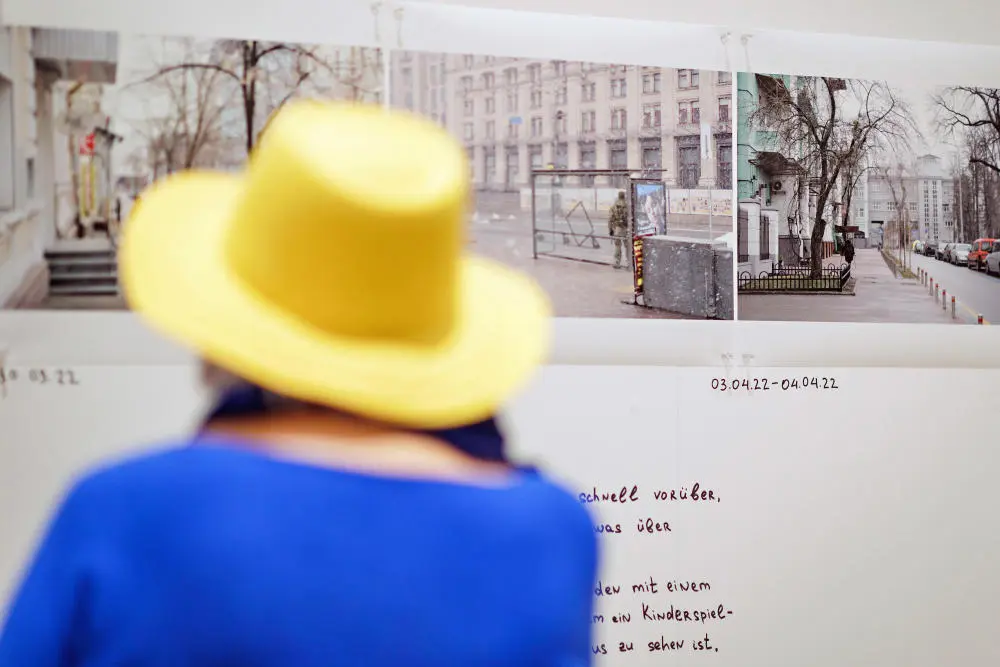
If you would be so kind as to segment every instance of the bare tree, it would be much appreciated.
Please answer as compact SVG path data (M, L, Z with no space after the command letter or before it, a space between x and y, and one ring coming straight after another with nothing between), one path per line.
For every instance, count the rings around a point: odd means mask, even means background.
M144 80L150 82L181 72L196 70L208 72L225 80L234 90L242 115L242 144L247 154L251 151L259 135L259 131L274 112L295 96L307 93L321 95L346 84L351 92L351 99L361 99L364 94L372 91L364 82L372 78L373 70L382 67L381 54L371 49L351 49L352 57L342 61L339 50L335 51L335 57L330 57L322 47L308 47L292 43L249 40L221 40L215 42L206 57L199 59L183 59L179 62L163 65Z
M210 166L213 151L223 139L225 115L235 96L235 90L223 74L214 69L196 67L172 69L170 63L156 62L178 59L187 63L208 62L212 47L189 38L163 38L158 41L160 53L150 58L154 62L151 73L146 73L126 88L138 95L145 110L143 117L132 124L145 141L150 168L155 175L198 166Z
M982 165L993 172L1000 174L1000 89L963 86L948 87L933 97L939 126L950 134L960 134L970 140L970 148L969 163Z
M864 163L870 154L909 143L911 137L918 133L906 103L885 83L844 80L824 77L798 77L795 85L788 87L782 78L759 76L759 101L749 118L750 125L773 132L779 150L786 156L795 160L809 174L811 190L816 196L810 239L812 277L820 277L822 269L823 240L827 224L826 209L833 201L838 184L844 176Z
M912 234L913 224L908 203L908 179L911 172L901 158L897 158L894 163L890 162L880 167L879 174L888 186L894 215L889 220L889 232L888 236L891 243L890 248L896 251L896 256L899 263L905 270L912 266L911 245L910 241Z

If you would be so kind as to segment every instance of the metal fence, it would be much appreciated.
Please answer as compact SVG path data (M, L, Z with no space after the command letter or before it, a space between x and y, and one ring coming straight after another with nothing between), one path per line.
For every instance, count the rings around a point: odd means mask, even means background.
M773 267L771 271L762 272L755 277L752 272L746 271L740 273L737 278L737 288L740 293L783 292L789 293L802 292L841 292L851 278L851 266L845 263L838 267L831 264L821 269L820 277L813 277L809 266Z
M608 223L609 210L620 190L624 190L631 206L631 182L636 181L662 180L666 170L584 169L539 169L531 172L530 191L522 195L522 205L530 208L532 220L533 257L544 256L607 265L614 264L616 239L609 234ZM732 218L733 197L731 190L685 189L665 187L665 201L666 235L677 240L702 241L716 240L733 231ZM623 262L631 263L631 258L623 254Z

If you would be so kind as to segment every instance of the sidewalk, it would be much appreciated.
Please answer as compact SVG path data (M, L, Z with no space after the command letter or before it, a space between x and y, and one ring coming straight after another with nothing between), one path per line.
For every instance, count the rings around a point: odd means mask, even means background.
M739 295L738 316L739 320L893 323L960 323L960 320L953 320L948 312L935 305L933 297L915 280L896 279L876 249L860 249L856 253L852 274L856 281L854 296L835 294L787 295ZM834 256L824 261L824 265L840 266L843 260L840 256Z

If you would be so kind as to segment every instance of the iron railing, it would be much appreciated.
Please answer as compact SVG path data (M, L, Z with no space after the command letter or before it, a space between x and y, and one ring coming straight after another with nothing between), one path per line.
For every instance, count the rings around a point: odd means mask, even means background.
M755 276L749 271L740 272L737 279L737 290L742 293L766 293L781 292L785 293L806 292L842 292L851 277L851 266L845 263L838 267L831 264L822 268L818 277L814 277L809 266L779 267L772 267L771 271L764 271Z

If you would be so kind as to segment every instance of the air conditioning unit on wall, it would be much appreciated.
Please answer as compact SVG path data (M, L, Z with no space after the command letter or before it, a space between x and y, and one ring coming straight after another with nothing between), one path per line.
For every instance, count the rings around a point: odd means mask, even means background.
M778 193L782 191L783 185L781 181L775 181L770 185L772 192Z

